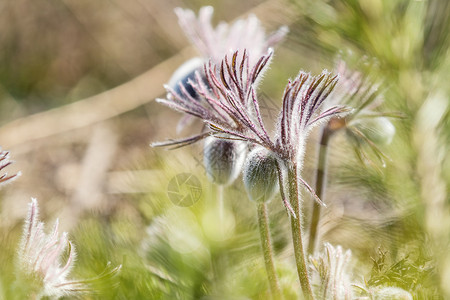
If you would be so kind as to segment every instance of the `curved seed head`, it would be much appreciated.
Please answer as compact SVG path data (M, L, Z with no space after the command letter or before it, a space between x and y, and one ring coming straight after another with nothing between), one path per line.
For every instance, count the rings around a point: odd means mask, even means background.
M278 190L277 160L270 151L262 147L257 146L250 153L246 161L244 169L243 177L245 188L250 199L256 202L266 202L270 201Z
M205 139L204 152L204 164L207 172L207 176L210 181L219 185L227 185L233 182L238 176L243 166L247 152L247 147L246 142L216 138L217 137L210 136Z

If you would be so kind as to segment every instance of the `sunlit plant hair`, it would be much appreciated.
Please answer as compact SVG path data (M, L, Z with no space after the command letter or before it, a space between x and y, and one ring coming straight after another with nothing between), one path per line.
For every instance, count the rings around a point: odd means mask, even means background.
M67 278L73 267L76 257L76 252L74 246L68 239L66 231L60 235L58 234L59 220L56 221L50 234L44 233L44 223L38 220L39 210L36 198L31 200L23 231L22 239L19 246L17 260L18 277L26 283L30 288L30 297L37 299L44 297L49 297L58 298L64 296L72 296L78 294L92 291L90 285L96 281L105 279L114 275L120 270L121 266L107 270L95 278L87 280L73 280ZM61 258L67 254L67 258L65 262Z
M313 290L314 294L317 299L332 300L349 300L353 299L353 290L349 272L351 257L351 251L349 250L344 251L341 246L334 246L328 243L325 243L322 252L310 257L311 277Z
M86 291L86 287L79 281L68 280L67 278L73 266L76 256L76 252L72 243L68 240L66 231L59 237L58 229L59 221L56 221L51 234L44 234L44 223L40 222L38 218L39 209L36 199L32 199L32 201L29 205L28 215L24 227L23 234L18 253L18 258L17 262L21 275L25 275L32 280L34 284L38 287L37 298L45 296L59 297L73 294L77 292ZM63 267L61 264L61 257L66 251L67 246L68 257Z
M358 284L352 281L352 277L357 277L351 274L352 254L350 250L345 250L340 246L334 246L329 243L324 243L322 251L310 257L311 276L313 292L316 299L333 300L370 299L378 300L387 299L409 300L414 298L408 291L397 287L389 286L368 287L364 284Z
M7 172L3 173L6 168L14 162L10 160L10 155L9 151L3 151L1 147L0 148L0 187L1 187L6 184L11 182L16 179L21 175L21 171L15 174L9 175L8 174Z

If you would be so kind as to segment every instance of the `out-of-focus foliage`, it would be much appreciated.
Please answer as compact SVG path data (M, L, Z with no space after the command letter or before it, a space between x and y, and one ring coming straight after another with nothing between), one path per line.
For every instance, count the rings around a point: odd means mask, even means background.
M418 299L431 297L440 291L441 295L449 295L445 282L448 265L448 256L442 252L449 247L448 206L448 177L445 177L449 146L447 137L449 130L447 119L449 90L444 81L449 74L449 30L450 6L446 1L395 1L367 0L363 1L296 1L305 17L299 19L298 35L293 38L292 44L298 44L305 48L319 49L326 60L339 53L345 59L350 50L352 57L373 57L377 63L377 69L368 70L382 82L381 89L384 93L385 110L399 112L406 117L393 121L398 132L392 145L381 149L389 156L386 167L379 170L358 164L343 154L334 154L330 159L332 167L331 178L333 191L340 184L339 197L343 203L345 212L336 228L329 231L328 238L340 244L345 236L339 227L348 227L349 242L360 234L362 239L349 247L353 249L363 240L376 247L380 245L387 247L391 262L383 264L370 278L370 284L397 285L407 289L414 289ZM342 149L342 143L333 146L337 153ZM301 31L308 28L302 37ZM356 229L352 234L351 228Z

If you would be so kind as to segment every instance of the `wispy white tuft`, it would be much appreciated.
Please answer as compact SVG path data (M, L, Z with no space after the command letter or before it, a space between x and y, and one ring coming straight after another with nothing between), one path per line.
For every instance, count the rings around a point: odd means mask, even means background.
M70 295L76 292L85 291L86 287L78 281L67 280L67 278L73 266L76 256L76 252L74 247L67 237L66 231L59 236L58 229L59 221L56 221L50 234L44 233L44 224L38 220L39 212L37 201L33 198L29 206L28 215L24 227L23 234L18 253L18 267L20 275L33 279L39 290L35 292L39 298L45 296L57 298L66 295ZM67 252L68 256L65 262L62 261L62 256Z
M19 247L17 259L18 276L27 280L33 288L31 292L33 297L37 299L44 297L58 298L64 296L69 296L84 292L91 290L89 284L96 280L104 278L119 272L120 266L111 270L103 273L96 278L88 280L72 280L67 278L74 264L76 257L76 251L74 245L68 240L67 233L63 232L60 236L58 232L59 220L56 221L50 234L44 233L44 223L39 220L39 210L37 200L33 198L29 205L28 214L24 226L22 238ZM67 257L65 260L62 259L63 255Z
M311 277L313 292L317 299L330 300L349 300L353 299L352 284L350 280L349 270L349 265L351 258L351 250L344 251L341 246L335 247L328 243L325 243L323 252L315 256L310 258Z

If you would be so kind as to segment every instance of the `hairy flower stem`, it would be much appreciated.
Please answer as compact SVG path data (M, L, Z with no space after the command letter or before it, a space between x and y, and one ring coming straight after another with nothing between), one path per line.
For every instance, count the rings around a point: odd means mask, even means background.
M281 299L281 292L276 271L274 266L273 255L270 233L269 228L269 220L267 212L267 208L266 203L257 203L258 221L261 243L264 257L265 265L272 295L274 299Z
M333 131L327 126L323 129L320 144L318 162L316 176L316 193L320 199L324 200L323 199L327 174L327 154L329 139ZM314 200L309 232L308 253L309 254L313 255L318 241L318 225L320 220L321 212L321 205Z
M298 183L297 165L294 162L288 169L289 200L296 217L291 216L291 226L293 241L294 251L298 274L304 298L308 300L314 299L309 278L302 238L302 214L300 210L300 197Z

